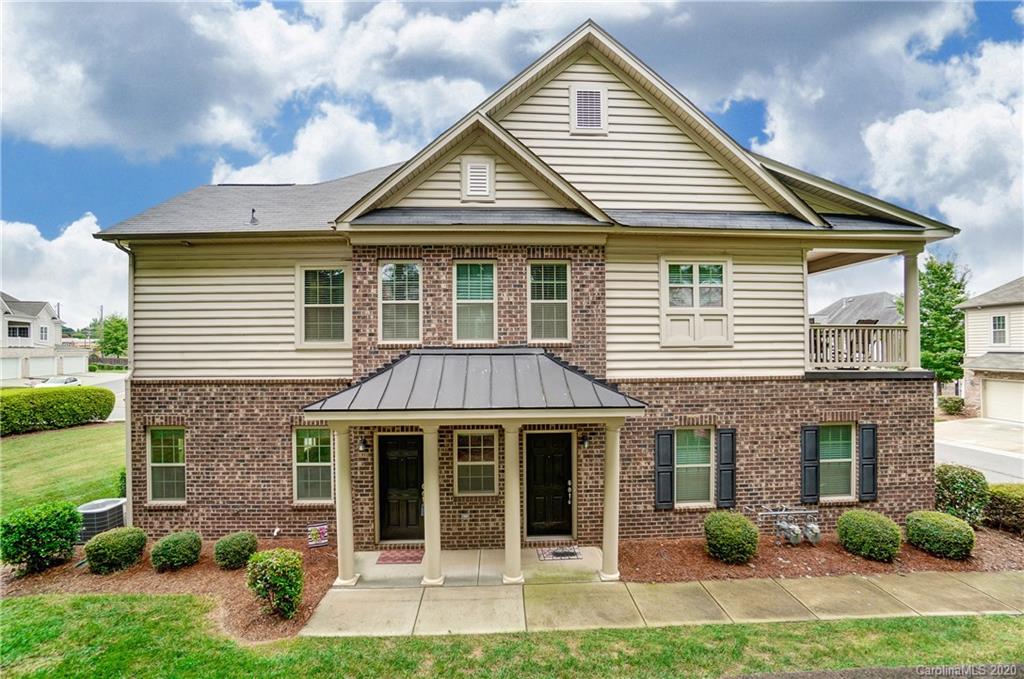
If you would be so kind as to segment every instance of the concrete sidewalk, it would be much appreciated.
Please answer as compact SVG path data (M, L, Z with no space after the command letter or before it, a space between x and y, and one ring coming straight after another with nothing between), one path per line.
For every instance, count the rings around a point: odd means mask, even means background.
M606 628L630 628L678 625L826 620L879 617L938 615L1019 614L1024 613L1024 570L989 573L917 573L902 575L824 577L793 579L753 579L654 584L611 582L552 582L511 586L474 584L460 587L421 588L411 587L332 589L324 597L300 636L385 636L495 633Z

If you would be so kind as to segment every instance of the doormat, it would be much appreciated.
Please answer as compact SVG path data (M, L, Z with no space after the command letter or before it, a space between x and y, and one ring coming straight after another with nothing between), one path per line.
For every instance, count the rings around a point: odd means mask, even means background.
M376 563L381 565L394 564L417 564L421 563L424 553L423 549L395 549L391 550L385 550L381 551Z
M577 546L557 546L559 547L541 548L537 548L538 558L542 561L567 560L577 560L583 558Z

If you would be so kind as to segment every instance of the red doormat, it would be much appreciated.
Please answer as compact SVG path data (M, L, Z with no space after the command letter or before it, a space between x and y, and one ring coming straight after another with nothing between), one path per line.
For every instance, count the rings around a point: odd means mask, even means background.
M416 564L421 563L424 553L423 549L394 549L392 550L385 550L381 551L377 560L376 564Z

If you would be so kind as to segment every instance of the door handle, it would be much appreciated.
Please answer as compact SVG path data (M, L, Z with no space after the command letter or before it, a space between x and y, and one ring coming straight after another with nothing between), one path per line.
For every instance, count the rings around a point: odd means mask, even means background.
M570 478L567 482L567 493L568 505L571 506L572 504L572 493L573 495L572 481Z

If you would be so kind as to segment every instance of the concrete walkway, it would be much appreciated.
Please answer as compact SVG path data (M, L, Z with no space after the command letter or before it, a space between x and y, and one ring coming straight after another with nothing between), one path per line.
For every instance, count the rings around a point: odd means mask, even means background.
M935 424L935 462L960 464L974 468L982 472L990 483L1024 483L1024 425L1015 423L979 418L942 421Z
M382 636L472 634L607 628L631 628L679 625L769 622L933 615L1021 614L1024 610L1024 570L992 573L918 573L903 575L820 577L796 579L748 579L656 584L587 581L535 582L512 586L481 584L429 588L370 586L329 590L300 634L306 636Z

